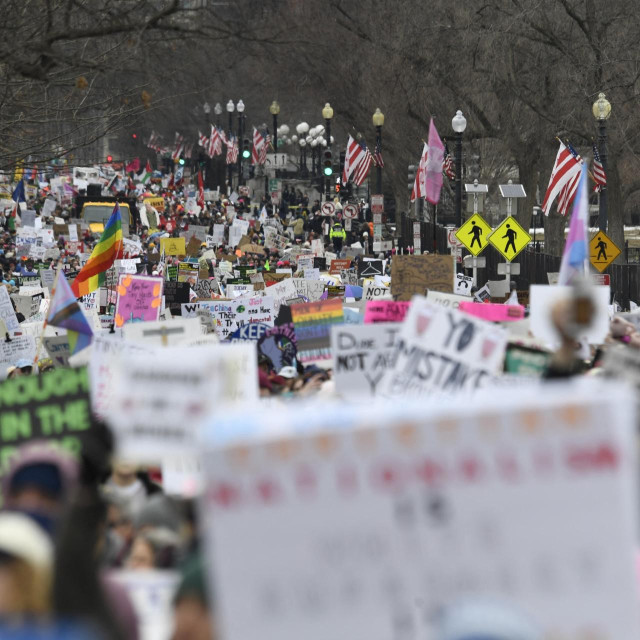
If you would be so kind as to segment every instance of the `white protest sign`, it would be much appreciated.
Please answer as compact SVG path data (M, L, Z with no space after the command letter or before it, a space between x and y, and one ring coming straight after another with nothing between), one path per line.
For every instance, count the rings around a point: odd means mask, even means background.
M226 288L226 293L227 297L233 298L238 297L249 294L252 295L254 290L254 284L228 284Z
M167 640L171 639L174 622L174 597L180 581L180 575L177 571L163 570L117 570L109 572L109 577L124 588L135 611L138 625L138 640Z
M244 220L239 218L235 218L232 224L232 228L236 228L241 230L241 236L247 234L250 224L249 220Z
M43 203L41 211L43 217L51 217L55 211L57 206L57 202L53 199L47 197Z
M573 294L572 286L550 285L531 285L530 290L530 329L534 336L551 348L557 348L561 342L560 338L551 319L551 311L558 302L570 300ZM577 342L584 338L591 344L599 344L603 343L608 333L610 324L608 312L608 308L610 297L610 288L606 286L589 287L589 293L594 304L594 316L592 324L588 327L578 330L574 338Z
M448 308L458 309L460 302L467 302L469 301L467 297L453 294L429 290L426 297L428 301L443 307Z
M125 340L141 343L152 346L174 346L182 344L184 341L196 338L202 335L203 331L201 324L198 319L180 318L175 318L169 322L164 321L135 323L126 323L123 327L123 333Z
M35 260L41 261L45 259L46 252L48 251L46 247L33 244L29 248L29 256Z
M377 385L385 372L393 363L397 346L397 338L401 327L400 323L381 323L379 324L356 324L332 326L331 331L331 346L333 357L333 374L337 393L344 398L362 395L367 397L375 395Z
M213 228L213 232L212 241L214 245L220 245L224 243L225 224L214 224Z
M473 285L473 279L471 276L467 276L461 273L456 273L454 279L454 293L460 295L467 296L471 296L471 289Z
M30 318L39 312L40 304L41 300L45 298L43 293L35 293L32 295L12 295L11 297L15 303L16 309L20 314L21 312L26 320Z
M59 336L46 336L42 338L42 342L43 346L56 367L69 367L70 347L66 334Z
M392 298L389 286L379 286L371 283L367 283L364 289L364 293L363 297L365 301L376 300L391 300Z
M295 286L297 296L301 296L305 298L310 302L316 302L320 300L324 292L325 286L325 282L320 279L312 280L305 278L295 278L291 279Z
M0 286L0 319L4 324L8 333L13 334L14 332L19 330L19 323L12 305L10 297L7 288L4 286Z
M297 262L298 270L303 271L309 269L313 269L314 260L314 256L299 255L297 258Z
M68 229L69 241L74 242L78 242L77 226L75 224L71 225L72 224L68 225Z
M115 363L117 373L112 403L104 416L114 430L120 455L138 460L153 461L168 459L176 455L193 454L197 448L196 439L201 423L219 411L224 414L225 406L239 400L248 403L257 401L258 394L257 356L255 343L192 347L168 347L144 354L122 354Z
M419 296L414 296L411 305L402 325L401 340L394 368L386 373L380 384L380 393L389 397L404 398L439 393L453 394L459 392L470 392L483 385L502 371L508 334L505 329L453 309L443 308Z
M274 317L277 317L279 312L280 306L288 300L298 297L298 291L292 278L287 278L274 285L269 286L262 290L254 292L253 296L260 296L264 297L268 296L273 298Z
M138 257L133 259L124 259L115 261L115 267L118 274L137 274L137 264L141 261Z
M241 228L236 226L229 227L229 240L228 244L232 247L236 247L244 234L243 233Z
M36 350L36 340L34 336L26 335L14 336L8 343L5 339L0 341L0 361L5 365L15 365L19 359L26 359L33 363Z
M320 280L320 269L318 268L305 268L303 272L304 278L308 280Z
M218 632L227 640L289 640L442 638L436 629L443 608L461 601L498 602L525 615L545 638L640 638L636 553L637 490L633 398L617 385L597 385L554 384L544 391L515 388L492 403L479 396L466 402L436 401L352 406L344 403L266 408L212 419L204 434L206 485L200 511L208 544L211 593L225 593L217 603Z
M201 494L204 483L200 458L196 456L178 456L162 462L162 487L164 492L168 495L172 495L191 498Z

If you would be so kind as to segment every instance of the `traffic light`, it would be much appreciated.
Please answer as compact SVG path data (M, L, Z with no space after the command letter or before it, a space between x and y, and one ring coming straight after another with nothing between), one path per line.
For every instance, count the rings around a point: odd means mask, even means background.
M113 161L113 157L110 155L108 155L106 159L107 162L110 163Z
M178 162L179 162L180 165L184 165L185 163L185 162L184 158L181 157Z
M328 149L324 151L323 170L324 175L328 177L333 174L332 151Z
M336 179L335 190L336 194L339 194L341 190L341 179L339 175Z
M136 140L137 138L137 134L135 133L132 134L132 139Z
M250 142L248 138L244 138L243 143L242 158L246 160L250 158L251 156Z
M414 165L409 165L408 168L408 188L412 190L415 182L416 175L416 171L417 167Z
M346 158L346 153L345 151L341 151L339 155L339 172L341 176L343 175Z

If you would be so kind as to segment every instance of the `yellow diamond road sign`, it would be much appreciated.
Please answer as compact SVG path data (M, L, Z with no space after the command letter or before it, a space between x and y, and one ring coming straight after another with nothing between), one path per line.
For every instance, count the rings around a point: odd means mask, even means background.
M470 253L476 256L486 248L487 244L487 239L493 230L486 221L478 214L473 214L458 230L454 235L465 247Z
M603 231L599 231L592 239L590 243L590 263L601 273L604 269L620 255L621 251Z
M503 221L494 231L489 238L489 242L502 254L507 261L511 262L524 248L531 240L531 236L517 221L514 217L510 216Z

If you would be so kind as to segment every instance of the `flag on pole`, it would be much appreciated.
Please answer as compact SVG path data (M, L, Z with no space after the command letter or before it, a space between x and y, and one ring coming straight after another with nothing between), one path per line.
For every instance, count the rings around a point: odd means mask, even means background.
M379 138L376 139L376 145L374 153L374 157L375 163L379 168L384 168L384 163L381 151L381 142Z
M435 205L439 202L443 179L444 146L439 136L432 117L430 123L428 145L429 152L426 164L425 188L425 197L428 202Z
M455 180L455 171L452 159L446 140L443 140L445 154L444 159L443 169L444 173L450 181Z
M360 144L362 149L364 150L364 155L355 169L353 173L353 181L357 186L361 186L368 175L373 161L373 157L363 140Z
M171 158L175 161L179 161L181 155L184 148L184 140L183 136L176 132L175 136L174 147Z
M239 150L238 144L236 136L232 135L227 139L227 145L226 164L233 164L237 162Z
M147 159L146 165L143 171L137 177L138 181L146 185L150 181L152 174L152 168L149 161Z
M557 209L558 213L564 216L567 214L575 197L580 179L580 172L567 183L561 192L558 199ZM566 144L567 148L579 164L582 165L583 160L577 151L567 139Z
M560 146L556 158L542 206L545 215L549 215L553 203L559 195L563 193L565 187L568 187L569 193L574 186L575 178L580 175L580 163L567 147L560 140ZM565 215L570 201L568 201L566 195L562 199L563 209ZM558 207L558 212L561 212L560 207ZM577 182L574 187L577 188Z
M208 142L210 140L199 131L198 132L198 145L205 148L205 151L209 150L208 149Z
M588 273L589 254L588 231L589 220L587 186L588 180L587 167L583 163L579 175L579 185L572 212L569 230L562 258L558 280L558 285L565 285L572 284L578 278Z
M66 329L71 354L73 355L90 344L93 334L91 327L75 297L73 292L66 279L63 270L58 268L51 295L51 301L47 318L47 324L52 326Z
M266 154L267 146L265 137L254 126L253 131L252 165L260 165L266 163Z
M209 157L213 157L222 154L222 144L224 137L218 129L218 128L211 125L211 132L210 136L208 140L207 151Z
M351 175L365 155L365 152L362 146L350 135L348 141L345 157L345 160L342 179L342 183L346 185Z
M127 164L125 168L125 172L128 173L138 173L140 170L140 161L139 157L136 157L136 158Z
M197 203L200 207L202 212L205 208L205 203L204 188L202 172L200 169L198 172L198 192Z
M418 168L415 178L411 196L411 202L414 202L416 199L425 197L426 189L425 184L426 166L428 158L428 146L425 142L423 149Z
M23 179L20 179L14 190L12 194L12 200L17 203L22 202L26 202L24 182Z
M598 149L594 142L592 146L593 148L592 173L596 184L594 190L599 191L606 187L607 182L606 173L601 160Z
M80 297L88 294L96 290L104 283L106 278L105 273L110 268L121 253L123 244L121 215L119 204L116 204L99 241L95 246L88 260L76 277L71 287L75 296Z

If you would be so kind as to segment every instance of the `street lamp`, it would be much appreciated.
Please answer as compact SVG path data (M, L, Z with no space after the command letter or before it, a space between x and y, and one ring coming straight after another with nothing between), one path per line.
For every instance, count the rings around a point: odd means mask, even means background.
M214 112L216 116L216 125L219 126L220 115L221 115L223 110L221 105L218 101L215 106L214 108Z
M207 101L205 102L203 106L203 110L204 112L207 116L210 114L211 110L211 108Z
M234 102L230 99L227 104L226 107L228 114L228 138L230 144L233 137L233 113L235 109ZM228 178L229 194L232 192L232 179L233 165L227 161Z
M598 98L594 103L592 109L593 114L598 123L599 135L598 144L600 159L603 169L606 175L607 165L606 132L606 122L610 116L611 112L611 105L603 92L599 92ZM600 187L599 200L599 208L598 223L600 231L606 231L607 227L607 197L606 184Z
M246 117L244 114L245 108L244 102L240 98L236 106L238 113L238 149L239 149L237 162L238 166L238 185L240 185L244 182L243 171L243 151L239 148L243 143L244 121Z
M322 109L322 115L325 120L326 130L326 135L324 136L327 142L327 149L331 150L332 137L331 136L331 120L335 112L328 101ZM327 201L330 197L330 178L325 176L325 194Z
M462 110L458 110L452 120L452 127L456 136L456 152L455 199L455 212L456 226L460 227L462 223L462 144L462 135L466 128L467 122L461 111Z
M382 194L382 167L380 162L381 156L381 150L382 128L384 124L384 115L379 108L377 108L372 117L372 122L376 129L376 159L377 157L376 166L376 180L377 194Z
M273 143L274 149L277 153L278 141L278 135L277 118L280 111L280 106L278 102L274 100L270 106L269 110L273 117Z

